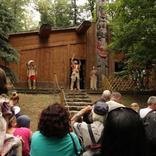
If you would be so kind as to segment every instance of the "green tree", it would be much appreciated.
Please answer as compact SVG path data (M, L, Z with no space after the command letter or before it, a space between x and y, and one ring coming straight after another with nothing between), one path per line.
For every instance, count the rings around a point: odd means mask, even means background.
M36 10L40 12L41 16L41 23L39 24L49 24L53 26L54 27L67 27L71 26L73 21L72 20L73 18L71 1L69 0L63 0L59 1L55 0L54 1L50 0L39 0L35 2L36 6Z
M54 27L67 27L74 26L80 24L83 20L87 19L91 19L91 16L93 16L95 22L96 10L96 4L95 0L91 0L85 1L87 2L82 5L77 5L76 0L37 0L33 2L36 4L36 10L40 12L41 16L41 23L39 24L50 24Z
M2 3L0 3L0 59L2 63L3 61L5 66L6 66L11 62L16 62L17 64L19 57L18 52L12 47L11 46L8 42L7 37L9 35L7 35L13 28L15 19L12 15L10 10L8 8L6 4ZM6 71L10 71L9 72L13 79L14 79L14 75L10 73L13 73L7 68L6 67L4 68L9 70Z
M88 0L88 4L90 5L87 5L89 9L89 10L91 13L93 21L97 20L96 19L96 0Z
M112 31L112 41L110 45L109 44L109 49L110 49L116 52L123 52L125 55L125 59L124 61L128 71L135 71L136 69L140 70L147 69L151 70L152 68L156 66L155 64L156 60L156 26L156 1L154 0L118 0L115 2L107 5L107 10L109 17L109 25Z
M13 26L11 32L27 31L31 28L33 24L31 22L31 16L27 16L29 15L29 8L31 3L32 5L32 0L0 0L2 4L6 5L7 6L7 10L9 10L9 11L14 18L15 19L14 22L14 28ZM27 26L30 25L30 27Z

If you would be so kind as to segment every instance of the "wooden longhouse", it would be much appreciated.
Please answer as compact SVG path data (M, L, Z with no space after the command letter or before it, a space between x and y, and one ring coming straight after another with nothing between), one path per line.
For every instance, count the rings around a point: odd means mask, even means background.
M18 64L11 64L10 67L16 75L18 80L15 87L19 87L23 88L27 87L27 70L26 63L30 60L34 60L36 64L37 68L37 88L47 88L52 87L56 88L56 79L55 74L57 77L57 79L60 86L66 89L69 89L70 83L70 78L71 70L70 61L74 53L76 59L79 59L81 62L81 69L80 74L81 78L80 83L82 89L89 88L89 73L93 65L96 65L95 34L95 24L85 21L78 27L64 29L54 30L50 28L46 25L41 27L39 32L31 32L11 34L9 37L9 42L12 46L18 50L20 56L20 60Z

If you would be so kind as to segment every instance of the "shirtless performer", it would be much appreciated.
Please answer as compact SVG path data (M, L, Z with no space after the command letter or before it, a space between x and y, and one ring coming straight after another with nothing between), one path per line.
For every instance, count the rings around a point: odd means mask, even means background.
M76 89L79 90L80 90L80 72L79 74L80 70L80 61L76 59L74 59L74 55L71 60L72 73L71 76L71 84L70 89L73 90L74 88L74 84L76 81Z
M36 76L37 72L36 67L34 60L29 60L27 63L27 71L28 81L28 85L29 89L36 89Z

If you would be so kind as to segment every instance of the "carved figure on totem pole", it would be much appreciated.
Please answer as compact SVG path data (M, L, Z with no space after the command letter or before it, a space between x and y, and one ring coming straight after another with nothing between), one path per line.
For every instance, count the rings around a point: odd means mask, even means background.
M80 60L74 59L74 55L71 60L71 69L72 67L71 81L70 89L73 90L74 89L74 85L76 82L76 89L79 90L80 90L80 64L81 66Z
M27 70L28 84L28 88L31 89L36 89L36 82L37 76L36 78L37 74L37 69L36 68L35 61L33 60L29 60L27 63Z

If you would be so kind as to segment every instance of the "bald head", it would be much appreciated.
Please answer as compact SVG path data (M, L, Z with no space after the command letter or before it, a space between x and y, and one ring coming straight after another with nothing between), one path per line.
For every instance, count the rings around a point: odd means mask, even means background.
M101 97L103 99L101 100L108 101L109 101L111 97L111 91L107 90L104 90Z

